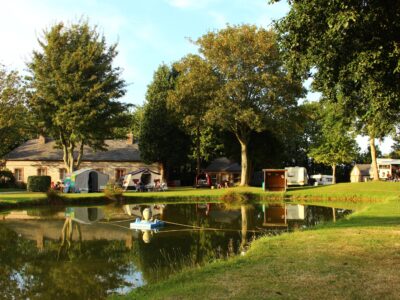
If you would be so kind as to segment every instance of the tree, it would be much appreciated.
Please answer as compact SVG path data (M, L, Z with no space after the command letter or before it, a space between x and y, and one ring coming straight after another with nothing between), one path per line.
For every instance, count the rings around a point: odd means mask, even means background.
M174 68L179 72L176 82L175 88L170 90L168 99L169 107L177 112L182 118L183 127L186 129L187 133L194 137L195 143L196 172L200 175L202 152L202 143L206 138L205 132L208 126L206 118L206 114L210 106L211 101L214 99L216 90L218 86L218 79L211 66L198 55L189 55L174 64ZM212 132L209 128L208 132Z
M162 65L154 72L153 81L148 87L144 109L142 122L139 135L139 145L141 152L141 157L145 162L150 163L156 162L160 164L161 168L162 177L165 181L166 175L166 169L171 166L178 164L183 161L187 156L189 143L188 138L180 128L178 120L172 111L168 109L167 102L168 92L174 88L177 74L175 70L166 65Z
M260 132L266 129L271 129L281 126L285 123L285 119L289 110L297 105L297 98L303 95L303 90L300 81L290 76L284 67L277 44L277 37L275 32L254 26L246 25L230 26L217 32L210 32L199 38L196 42L206 63L210 65L219 80L219 87L206 116L207 120L234 134L241 147L241 164L242 168L240 185L244 186L249 184L248 153L248 146L252 132Z
M375 138L382 138L393 130L395 122L399 119L400 63L400 47L398 42L400 2L367 0L336 1L332 2L327 0L319 1L306 0L291 2L291 9L287 16L278 22L277 26L281 39L281 46L286 55L286 59L291 70L295 71L304 78L313 73L313 88L323 93L327 98L336 100L342 107L347 118L353 120L359 133L368 135L370 139L371 156L375 180L379 179L376 159Z
M45 31L42 39L39 39L40 50L34 51L32 61L28 64L30 75L29 79L31 91L29 105L37 120L42 131L56 140L58 146L63 149L63 159L69 173L79 167L86 145L99 150L104 149L105 145L104 140L111 135L115 127L124 126L125 122L122 114L126 109L126 105L116 101L125 94L125 82L120 78L121 72L119 68L113 66L113 61L117 54L116 45L107 46L105 38L96 31L97 27L91 28L87 22L81 22L68 26L60 23Z
M21 78L17 71L8 71L5 66L0 64L0 142L0 158L17 146L33 135L35 131L31 124L31 118L26 107L26 99L25 88Z
M349 131L349 127L341 117L344 114L338 109L337 105L333 105L329 103L321 103L321 117L319 121L321 128L321 134L314 144L311 147L309 156L313 158L315 161L332 167L333 184L336 184L336 167L337 165L351 162L356 156L358 152L358 147L353 135Z

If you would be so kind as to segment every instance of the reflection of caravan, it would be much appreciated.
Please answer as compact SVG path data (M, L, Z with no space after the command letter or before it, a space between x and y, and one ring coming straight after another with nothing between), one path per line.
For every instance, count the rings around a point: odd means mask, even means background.
M167 188L166 184L162 182L162 178L160 173L151 170L147 168L143 168L145 169L140 169L136 171L131 172L124 176L122 188L126 191L127 190L133 191L157 189L162 190L166 190Z
M287 173L287 185L299 185L303 186L308 184L308 177L306 168L302 167L286 167Z
M318 175L313 175L309 177L312 178L314 182L314 185L328 185L333 184L333 177L332 175L328 175L316 174Z
M82 169L74 172L63 181L66 187L66 192L76 192L80 193L97 192L104 190L107 184L109 177L108 175L93 169Z

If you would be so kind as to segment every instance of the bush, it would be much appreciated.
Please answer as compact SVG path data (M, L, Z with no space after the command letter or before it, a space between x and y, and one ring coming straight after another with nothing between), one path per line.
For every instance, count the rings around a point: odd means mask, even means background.
M2 170L0 170L0 187L3 188L14 187L15 185L15 178L13 174L10 170L6 169Z
M105 197L111 200L118 201L118 200L122 200L122 196L123 192L122 188L118 185L117 184L109 183L104 190Z
M241 205L248 204L252 203L254 199L253 200L254 196L250 193L242 192L231 191L227 191L221 198L222 202L226 204L227 205Z
M51 177L49 176L29 176L28 179L27 186L27 190L31 192L46 192L49 190L51 182Z

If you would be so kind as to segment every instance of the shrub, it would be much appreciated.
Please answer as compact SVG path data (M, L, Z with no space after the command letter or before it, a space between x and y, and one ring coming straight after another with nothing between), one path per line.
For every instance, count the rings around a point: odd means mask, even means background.
M227 205L238 205L249 204L254 200L251 194L249 193L243 192L229 191L222 195L221 200Z
M29 176L28 179L27 186L27 190L31 192L46 192L49 190L51 182L51 177L49 176Z
M121 187L118 185L114 183L109 183L104 190L105 197L111 200L121 200L122 198L123 191Z
M14 187L15 185L15 178L13 174L10 170L6 169L2 170L0 170L0 187L5 188L10 187Z

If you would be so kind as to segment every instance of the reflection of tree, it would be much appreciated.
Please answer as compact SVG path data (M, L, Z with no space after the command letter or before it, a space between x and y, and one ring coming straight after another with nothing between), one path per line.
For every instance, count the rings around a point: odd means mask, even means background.
M0 224L0 286L1 294L0 299L28 299L99 299L106 298L108 292L127 285L124 275L131 274L135 270L132 264L132 254L125 246L125 241L110 241L102 240L82 241L80 245L73 243L69 245L67 261L57 260L60 245L59 241L46 240L43 252L37 249L35 241L26 240ZM68 245L67 238L69 232L66 227L65 245Z
M241 234L241 238L240 251L242 252L246 252L249 245L247 237L249 227L254 229L254 210L255 210L254 206L250 205L241 205Z
M74 228L75 228L78 234L78 240L79 250L81 247L82 239L82 235L80 225L78 222L74 222L72 218L70 217L66 217L62 230L61 237L61 242L60 247L58 253L57 259L59 259L64 256L69 254L68 253L69 249L70 249L73 238Z

